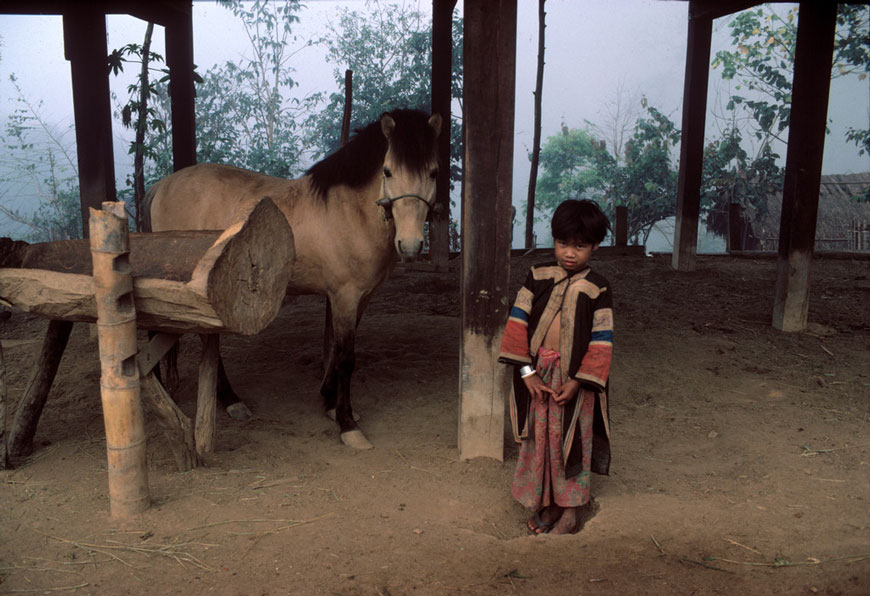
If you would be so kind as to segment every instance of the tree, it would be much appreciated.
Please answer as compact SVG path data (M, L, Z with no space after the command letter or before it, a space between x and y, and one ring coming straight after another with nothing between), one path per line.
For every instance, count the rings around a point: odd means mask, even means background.
M145 195L145 158L158 159L154 145L146 142L146 134L149 128L154 131L166 133L166 120L159 116L157 110L149 104L149 99L157 90L150 77L151 64L163 62L162 56L150 51L154 25L149 22L146 27L143 44L128 44L110 53L108 60L110 68L116 76L123 71L123 64L131 60L127 56L137 57L141 67L135 83L128 86L129 99L120 111L122 123L125 127L135 129L135 139L131 141L129 153L134 155L134 168L132 180L128 177L128 184L133 187L132 203L136 230L141 230L143 225L141 205ZM163 68L161 82L168 80L169 74L167 69Z
M536 76L536 84L534 94L534 122L533 145L530 160L531 161L526 210L525 243L526 250L534 247L534 214L537 176L540 156L543 78L545 62L544 58L545 52L545 0L539 0L539 8L538 12L539 20L537 69Z
M730 95L727 110L745 109L750 117L750 130L762 146L769 144L773 138L786 143L785 129L789 126L795 47L797 35L798 6L794 6L782 15L767 5L738 13L729 24L733 50L717 52L712 67L721 69L723 79L736 81L735 91L740 92ZM859 5L839 4L832 70L832 78L855 75L863 81L870 70L870 46L867 42L870 9ZM870 131L851 128L846 133L847 140L856 144L861 154L870 150Z
M627 206L629 212L628 235L645 244L653 225L675 213L677 175L674 150L680 139L680 132L667 116L647 103L645 98L640 102L647 115L635 121L633 136L625 143L622 161L607 149L606 143L597 139L589 126L583 129L570 129L563 125L561 134L549 138L542 149L541 162L544 172L538 181L537 194L538 211L548 213L565 199L588 199L598 201L610 218L615 218L615 206Z
M344 105L343 87L346 68L352 70L354 84L351 129L357 129L379 118L383 112L398 108L413 108L429 111L431 90L431 20L421 12L398 5L373 2L363 13L345 8L338 8L338 24L327 24L327 34L317 42L327 47L327 62L335 65L334 74L337 92L330 93L325 107L306 121L309 143L315 149L315 158L325 155L339 147ZM462 20L455 19L453 29L452 97L461 102L462 68ZM460 180L461 128L454 117L451 141L451 180Z
M18 107L8 116L4 133L0 137L4 149L0 161L4 174L0 180L8 188L0 198L0 213L24 228L23 236L27 241L36 242L82 238L77 166L74 144L66 139L71 127L65 129L46 120L42 113L42 101L34 104L25 97L13 73L9 79L17 93ZM35 208L24 208L17 203L24 197L35 197Z

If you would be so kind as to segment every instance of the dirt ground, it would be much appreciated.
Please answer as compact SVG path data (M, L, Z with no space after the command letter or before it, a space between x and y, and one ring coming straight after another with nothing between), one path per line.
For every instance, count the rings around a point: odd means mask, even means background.
M352 391L362 427L376 448L357 453L339 443L336 425L324 416L318 395L323 299L305 296L288 303L268 330L253 338L226 338L223 345L229 374L255 414L254 420L239 423L219 412L216 451L204 467L180 474L154 417L149 415L148 458L152 508L127 522L109 517L96 339L88 325L77 324L37 432L34 455L0 474L0 593L305 595L700 594L870 594L870 261L820 258L814 262L808 332L785 334L771 328L776 260L701 257L694 273L673 272L669 256L600 257L593 263L614 285L616 323L612 405L613 463L611 476L593 478L594 508L580 533L572 536L528 536L524 523L528 514L508 494L518 450L506 433L504 460L458 460L458 259L447 274L396 272L378 292L360 326ZM26 386L46 322L16 311L0 326L13 408ZM193 414L198 338L186 335L179 401L186 413ZM547 257L515 257L511 266L514 293L530 264Z

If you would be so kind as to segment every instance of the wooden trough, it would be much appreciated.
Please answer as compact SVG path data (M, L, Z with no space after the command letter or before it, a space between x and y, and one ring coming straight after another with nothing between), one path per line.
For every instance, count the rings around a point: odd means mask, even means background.
M17 457L30 454L36 427L74 322L97 323L100 347L101 377L113 516L141 510L142 492L130 484L141 484L144 477L144 433L138 420L140 376L146 399L165 429L180 471L195 467L200 455L213 450L218 333L257 334L276 317L285 294L295 254L292 230L281 212L268 196L241 213L239 220L225 231L190 231L128 234L122 203L105 203L103 212L92 210L91 239L34 244L0 240L0 302L51 319L34 375L18 406L8 438L2 435L5 428L5 370L0 349L0 469L7 465L7 455ZM203 334L203 355L200 363L196 426L179 409L153 373L153 368L183 333ZM137 478L120 480L117 500L112 489L113 457L118 459L116 468ZM149 343L140 350L136 345L136 328L156 332ZM112 429L121 429L124 438L111 437ZM119 399L107 398L107 391L115 391ZM141 463L132 463L140 457L130 450L141 451ZM142 466L141 474L128 469Z

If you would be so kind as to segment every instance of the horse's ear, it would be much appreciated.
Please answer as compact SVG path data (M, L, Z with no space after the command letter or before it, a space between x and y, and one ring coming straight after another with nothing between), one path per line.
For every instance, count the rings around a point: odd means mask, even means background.
M394 131L396 126L395 120L388 114L384 114L381 119L381 128L383 133L386 138L389 138Z
M430 118L428 122L429 126L433 129L436 137L438 137L440 133L442 121L441 115L435 112Z

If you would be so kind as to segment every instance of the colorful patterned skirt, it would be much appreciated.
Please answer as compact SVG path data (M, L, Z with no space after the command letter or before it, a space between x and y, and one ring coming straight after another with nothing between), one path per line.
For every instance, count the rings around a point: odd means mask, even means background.
M589 491L595 393L581 388L581 403L573 449L581 448L583 468L579 474L570 478L565 478L565 466L562 452L564 408L555 402L550 393L542 400L531 399L528 423L530 436L522 442L512 488L512 496L523 505L536 511L553 504L563 507L575 507L587 504L591 495ZM545 348L539 348L536 371L547 386L555 390L561 386L561 365L559 352Z

